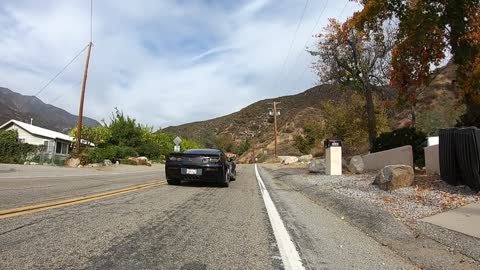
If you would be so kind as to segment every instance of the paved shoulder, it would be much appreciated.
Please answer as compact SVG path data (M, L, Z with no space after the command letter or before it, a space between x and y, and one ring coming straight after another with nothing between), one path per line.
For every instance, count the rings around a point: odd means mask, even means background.
M260 172L285 223L296 243L306 268L313 269L415 269L414 265L380 244L343 220L327 210L280 181L275 181L267 171L261 169Z

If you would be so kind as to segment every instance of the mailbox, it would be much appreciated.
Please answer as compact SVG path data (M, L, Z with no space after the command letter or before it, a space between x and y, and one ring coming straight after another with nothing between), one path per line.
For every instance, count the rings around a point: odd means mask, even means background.
M326 148L335 147L339 146L340 148L342 145L342 141L338 139L326 139L324 142L325 149Z
M325 149L326 155L326 174L329 175L342 175L342 144L341 140L337 139L326 139L324 142Z

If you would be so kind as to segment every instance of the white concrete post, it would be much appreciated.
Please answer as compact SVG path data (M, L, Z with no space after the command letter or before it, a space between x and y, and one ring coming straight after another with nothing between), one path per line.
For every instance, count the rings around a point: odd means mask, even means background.
M342 147L340 146L332 146L326 149L326 174L329 175L342 175Z

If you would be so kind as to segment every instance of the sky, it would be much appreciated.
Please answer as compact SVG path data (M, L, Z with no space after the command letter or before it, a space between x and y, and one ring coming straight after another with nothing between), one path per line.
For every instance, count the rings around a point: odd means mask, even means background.
M309 66L314 59L305 50L315 48L315 39L312 35L321 32L329 17L344 20L361 7L347 0L189 0L141 0L131 1L93 0L93 43L85 95L84 115L108 122L111 114L116 107L139 122L157 128L214 118L235 112L252 103L267 98L297 94L315 85L316 79ZM0 4L0 87L5 87L25 95L34 95L89 43L90 35L90 0L2 0ZM68 68L37 96L43 101L76 114L78 109L81 82L86 53L82 52Z

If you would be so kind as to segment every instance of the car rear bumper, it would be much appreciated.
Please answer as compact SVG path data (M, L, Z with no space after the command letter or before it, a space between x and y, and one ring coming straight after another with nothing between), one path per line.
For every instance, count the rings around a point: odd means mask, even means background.
M197 167L187 166L189 167L183 166L182 167L176 166L166 166L165 168L167 180L179 180L198 181L207 182L224 183L224 172L222 167ZM188 169L192 169L197 170L197 174L187 174L186 171Z

